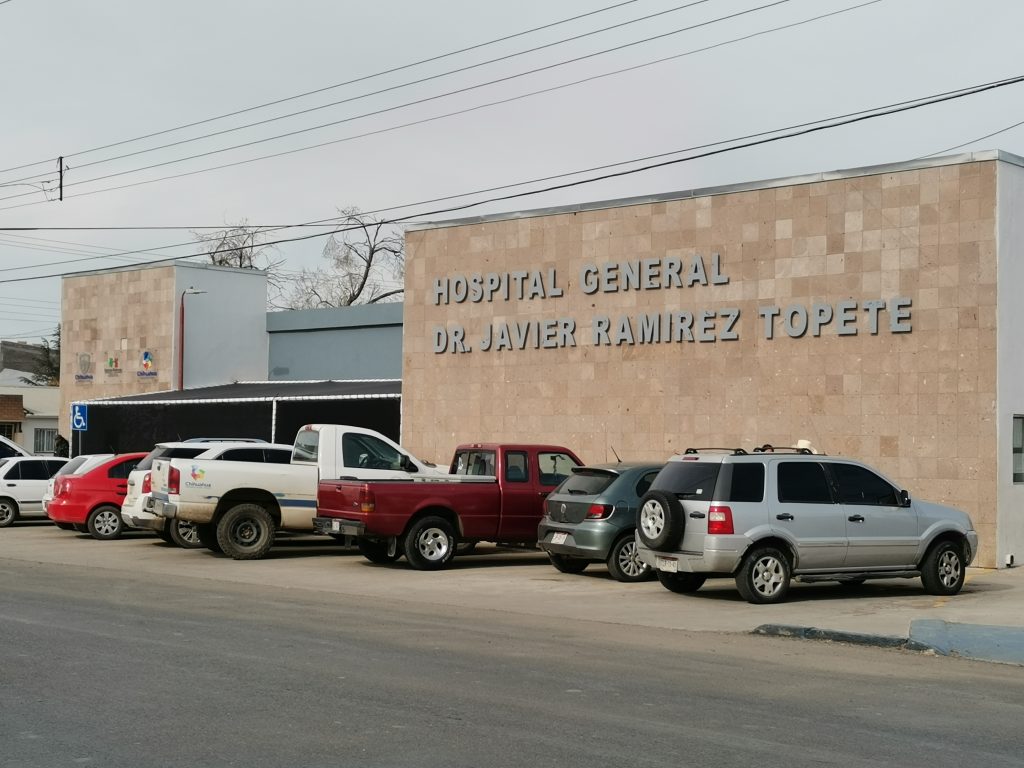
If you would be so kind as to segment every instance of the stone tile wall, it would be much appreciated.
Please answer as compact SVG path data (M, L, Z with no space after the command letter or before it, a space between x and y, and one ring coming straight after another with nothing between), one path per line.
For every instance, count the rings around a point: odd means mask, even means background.
M624 459L662 458L691 446L789 445L806 438L820 451L854 457L872 464L917 495L970 511L983 540L982 563L994 565L996 341L995 164L994 160L650 204L416 231L408 233L403 366L403 441L414 453L444 463L461 441L506 440L556 442L572 447L588 462L614 461L613 447ZM708 273L715 253L728 283L585 294L581 285L583 265L647 259L701 259ZM434 304L436 278L553 269L563 296ZM629 315L636 336L640 314L714 311L714 341L614 344L617 318ZM482 351L479 345L489 325L561 319L576 321L575 346ZM813 314L816 304L829 305L835 317L815 335L791 338L776 317L773 339L766 338L760 307L801 305ZM871 334L864 302L908 297L910 332L890 333L891 310L879 311L879 333ZM434 330L463 326L471 353L434 353ZM857 335L838 335L840 301L854 301ZM593 345L593 317L608 316L611 344ZM723 340L725 309L739 309L734 340Z

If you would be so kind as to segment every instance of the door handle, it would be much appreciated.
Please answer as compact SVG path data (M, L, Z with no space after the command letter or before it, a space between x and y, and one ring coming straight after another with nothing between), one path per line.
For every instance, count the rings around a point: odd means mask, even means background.
M544 497L545 498L549 495L550 491L539 491L538 494L540 497Z
M690 512L689 515L690 518L699 519L705 518L706 516L703 512Z
M16 487L17 484L15 483L8 483L7 482L6 487Z
M776 519L784 521L790 521L794 520L794 516L790 513L781 513L776 515Z
M858 514L852 515L848 517L848 522L860 523L864 523L865 519L863 515Z

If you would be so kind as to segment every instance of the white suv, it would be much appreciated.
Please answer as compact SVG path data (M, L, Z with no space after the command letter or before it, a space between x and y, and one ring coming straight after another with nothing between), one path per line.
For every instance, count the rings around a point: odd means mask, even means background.
M749 454L743 449L690 449L668 461L641 501L637 524L638 557L655 570L661 583L669 590L682 593L697 591L708 577L732 576L742 597L753 603L776 603L785 599L792 576L802 581L836 581L857 585L871 578L920 577L928 594L955 595L964 583L966 569L977 552L978 538L969 516L960 510L911 498L907 492L866 465L849 459L812 454L806 449L770 449L766 446Z
M16 456L0 460L0 528L10 526L20 517L28 515L44 518L43 499L49 479L67 462L67 458L53 457L35 457Z

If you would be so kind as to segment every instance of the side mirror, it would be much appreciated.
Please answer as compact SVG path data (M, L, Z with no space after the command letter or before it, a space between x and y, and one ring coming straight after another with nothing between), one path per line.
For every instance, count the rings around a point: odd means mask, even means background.
M903 507L909 507L911 504L911 500L909 494L907 490L901 490L899 495L900 501L900 505Z

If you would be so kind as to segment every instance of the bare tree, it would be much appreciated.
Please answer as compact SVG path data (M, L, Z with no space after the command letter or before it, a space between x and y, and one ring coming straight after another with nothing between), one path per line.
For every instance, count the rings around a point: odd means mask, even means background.
M239 224L227 226L224 230L202 233L193 231L192 233L200 247L199 255L207 255L213 265L263 270L267 271L268 289L268 305L274 306L277 298L284 293L285 280L280 271L285 259L279 258L276 247L265 245L266 229L250 225L243 219Z
M323 247L322 258L328 263L315 269L304 269L293 279L281 308L298 309L325 307L336 307L394 301L403 294L402 279L404 275L404 234L392 224L362 213L356 208L339 209L339 226Z

